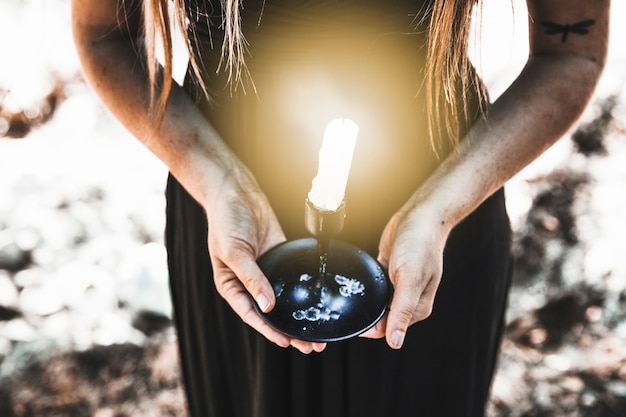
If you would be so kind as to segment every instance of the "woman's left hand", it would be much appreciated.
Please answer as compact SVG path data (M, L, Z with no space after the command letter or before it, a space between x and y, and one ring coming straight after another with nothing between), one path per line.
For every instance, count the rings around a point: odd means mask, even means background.
M389 346L398 350L402 345L409 326L428 317L432 312L435 296L443 273L443 252L449 229L436 213L410 200L405 206L392 217L385 228L380 241L378 260L388 271L394 290L389 312L371 329L364 333L361 337L376 338L386 337Z

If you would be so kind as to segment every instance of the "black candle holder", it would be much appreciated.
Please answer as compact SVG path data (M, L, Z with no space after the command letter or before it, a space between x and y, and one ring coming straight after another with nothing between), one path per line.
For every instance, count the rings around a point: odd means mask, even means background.
M318 208L307 199L305 205L305 226L314 237L289 241L274 247L258 260L259 265L273 287L277 303L271 312L264 313L255 305L262 316L272 327L287 335L301 340L317 342L329 342L343 340L357 336L375 325L386 312L391 292L391 284L382 266L372 257L357 247L333 238L342 230L345 218L345 203L333 211Z

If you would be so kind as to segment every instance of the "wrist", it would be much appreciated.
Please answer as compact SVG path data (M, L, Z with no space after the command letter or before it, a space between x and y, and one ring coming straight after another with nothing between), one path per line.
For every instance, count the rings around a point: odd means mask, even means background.
M407 215L422 223L426 223L438 228L442 234L447 235L451 230L461 219L457 205L460 202L454 198L454 192L441 187L437 188L420 187L409 200L405 206L409 214Z

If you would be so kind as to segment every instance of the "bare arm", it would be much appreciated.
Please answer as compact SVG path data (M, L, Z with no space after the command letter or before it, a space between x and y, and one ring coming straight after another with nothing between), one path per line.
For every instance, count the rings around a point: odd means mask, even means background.
M215 191L216 177L221 177L235 164L234 157L181 89L175 85L172 91L170 103L161 126L156 126L150 113L149 83L141 49L142 38L140 29L141 19L141 1L125 2L121 0L72 0L72 19L75 42L84 72L92 87L115 116L145 145L162 160L180 181L189 186L188 191L199 201L209 200ZM211 177L211 181L193 186L185 178ZM212 175L199 175L200 171L210 170ZM202 164L196 159L208 157ZM202 148L206 155L201 155L197 148Z
M241 318L271 341L281 346L292 345L305 352L324 349L324 344L314 344L291 339L268 326L255 310L249 296L253 296L262 309L269 312L275 303L273 289L256 264L257 257L285 239L284 235L270 206L251 174L234 155L199 111L190 98L178 85L174 83L162 123L158 125L150 113L149 83L141 47L142 35L140 28L142 13L140 0L72 0L72 22L76 47L86 76L92 87L115 116L152 152L166 164L172 173L205 209L209 225L208 241L217 289Z
M608 40L609 0L528 0L530 32L530 56L523 71L510 87L490 108L486 119L477 123L461 143L458 155L451 155L390 221L381 239L379 259L388 269L396 290L388 318L369 336L386 335L390 347L399 348L409 325L430 315L442 272L443 248L450 230L507 181L559 139L583 112L592 94L604 66ZM428 227L428 233L419 231ZM416 256L416 247L421 248Z
M447 207L444 222L455 225L514 175L536 158L564 134L578 118L586 107L604 66L608 41L608 21L609 1L555 0L529 0L530 48L529 60L521 74L511 86L491 107L486 122L478 123L462 143L459 158L449 157L430 182L444 187L437 186L431 191L438 194L436 200L441 202L441 207ZM567 40L563 41L563 32L552 33L552 24L560 26L566 31L566 26L585 21L593 21L586 34L569 34ZM465 192L447 196L454 200L445 202L446 183ZM427 186L418 193L429 192Z

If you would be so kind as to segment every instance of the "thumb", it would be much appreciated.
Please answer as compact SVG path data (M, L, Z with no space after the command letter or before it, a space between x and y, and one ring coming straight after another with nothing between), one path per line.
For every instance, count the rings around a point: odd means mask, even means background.
M273 289L271 285L253 258L246 258L241 260L233 265L233 272L242 283L245 288L250 294L256 302L261 311L266 313L274 307L275 301L275 297Z
M388 345L394 349L401 349L409 326L412 322L413 314L417 307L421 289L417 288L411 288L412 286L405 282L405 280L397 279L386 325L386 337Z

